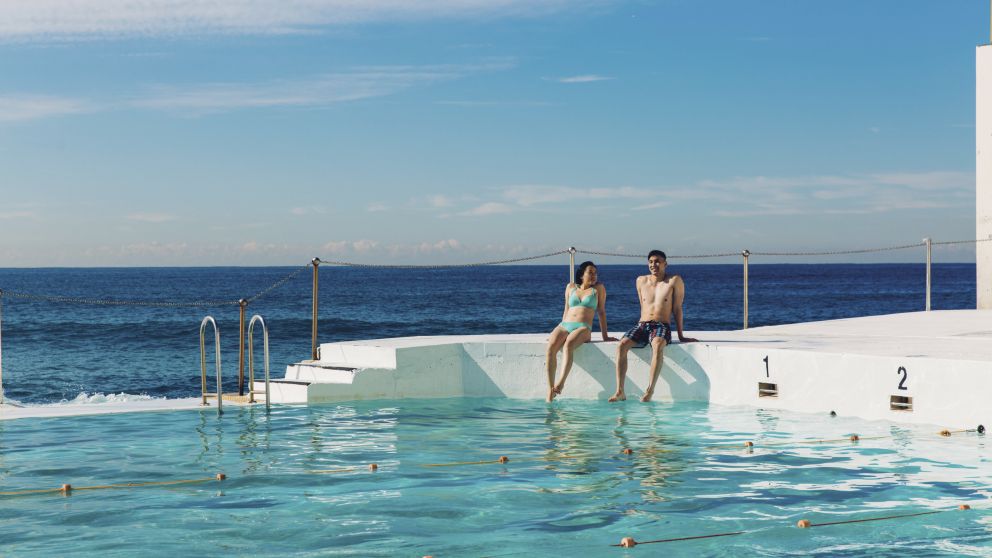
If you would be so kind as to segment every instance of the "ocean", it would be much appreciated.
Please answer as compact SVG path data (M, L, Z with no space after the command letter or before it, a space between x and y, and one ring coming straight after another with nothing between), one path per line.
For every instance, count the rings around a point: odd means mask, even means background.
M298 269L289 267L227 268L105 268L1 269L3 378L6 397L25 404L101 401L111 399L198 397L200 387L199 326L204 315L214 316L220 330L226 392L236 390L238 331L238 299L251 298ZM549 332L561 318L568 266L524 265L437 269L376 269L320 266L318 342L425 335ZM922 264L751 264L749 271L749 323L750 327L924 310L926 272ZM272 376L281 378L287 364L310 358L312 270L307 269L251 302L246 315L261 314L269 329ZM686 286L684 321L687 332L740 329L743 316L743 286L741 265L673 265L668 270L683 276ZM644 265L601 265L599 275L607 290L607 318L611 332L627 330L639 317L634 279L647 271ZM937 309L975 308L975 264L933 264L932 308ZM165 303L220 301L204 307L113 305L22 298L25 293L44 297ZM256 374L261 376L261 331L256 333ZM213 376L213 334L208 337L208 375Z

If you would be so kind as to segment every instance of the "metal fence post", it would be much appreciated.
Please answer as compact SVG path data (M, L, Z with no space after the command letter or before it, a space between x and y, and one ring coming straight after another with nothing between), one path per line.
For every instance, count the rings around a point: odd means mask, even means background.
M239 397L244 395L244 367L245 361L244 357L245 349L245 323L246 309L248 305L248 301L243 298L238 301L239 307L239 363L238 386Z
M318 355L317 335L318 333L318 288L319 264L322 262L316 257L311 260L313 267L312 294L312 349L311 354L312 360L318 360Z
M749 258L750 254L749 250L746 249L742 251L743 263L744 300L743 313L743 329L748 329L748 313L749 309L748 304L748 290L749 286L748 269Z
M569 254L569 283L575 283L575 258L576 248L571 246L568 250Z
M926 296L925 309L927 312L931 311L931 275L932 253L932 239L928 237L923 239L926 247Z

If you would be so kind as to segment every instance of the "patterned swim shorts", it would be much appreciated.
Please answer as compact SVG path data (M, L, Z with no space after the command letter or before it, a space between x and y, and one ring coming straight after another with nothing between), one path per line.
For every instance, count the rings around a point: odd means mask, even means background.
M637 324L624 334L624 337L632 339L635 343L636 348L642 348L659 336L663 338L667 344L671 344L671 330L669 324L655 321L644 321Z

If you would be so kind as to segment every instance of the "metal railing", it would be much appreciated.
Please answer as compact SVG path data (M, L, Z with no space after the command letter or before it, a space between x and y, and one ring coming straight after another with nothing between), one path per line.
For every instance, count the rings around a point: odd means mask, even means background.
M215 321L212 316L205 316L202 321L200 327L201 384L202 406L208 405L207 400L208 396L215 395L217 399L217 408L218 416L222 415L223 395L220 341L219 330ZM206 359L205 344L205 330L208 323L213 325L215 345L215 354L216 384L217 390L216 394L207 393Z
M264 369L265 401L266 409L270 409L270 385L269 362L269 340L267 327L263 319L260 315L257 314L252 316L248 328L248 359L249 381L249 403L254 403L255 390L254 373L253 344L253 329L256 323L260 323L262 328L263 336Z

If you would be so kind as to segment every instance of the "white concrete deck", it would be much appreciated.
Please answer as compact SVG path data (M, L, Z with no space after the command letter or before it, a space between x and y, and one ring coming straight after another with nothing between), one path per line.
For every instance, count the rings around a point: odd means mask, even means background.
M9 420L27 418L47 418L86 415L109 414L144 411L169 411L203 409L201 405L201 398L142 400L129 402L118 402L75 404L68 403L60 404L17 406L6 404L0 405L0 420ZM217 410L211 406L214 412Z
M667 350L655 400L700 400L729 405L751 405L811 412L835 412L849 416L961 427L992 423L992 311L963 310L908 313L718 332L688 332L701 343L671 345ZM544 399L547 388L544 369L546 333L511 335L443 336L371 340L321 344L321 360L300 362L287 368L287 383L274 390L273 401L307 403L378 398L483 396ZM579 349L563 398L605 399L615 390L615 343L592 342ZM628 398L638 398L647 384L649 348L632 351L627 383Z

